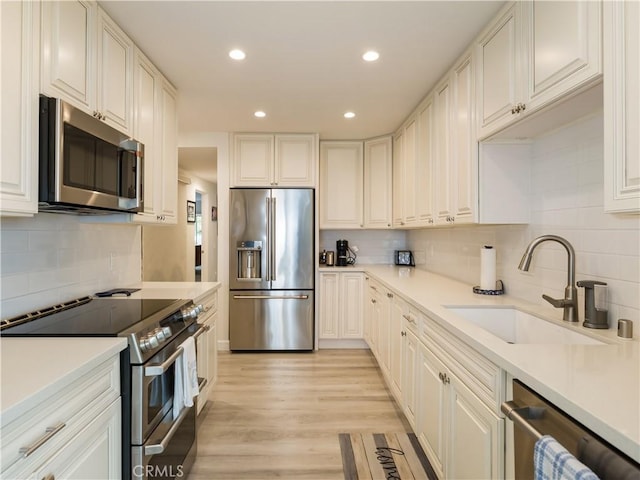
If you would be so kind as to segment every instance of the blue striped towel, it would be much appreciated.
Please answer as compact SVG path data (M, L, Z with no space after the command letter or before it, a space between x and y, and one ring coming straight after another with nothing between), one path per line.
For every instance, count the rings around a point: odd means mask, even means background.
M536 443L534 449L534 476L535 480L600 480L590 469L580 462L570 453L556 440L552 436L546 435L540 438Z

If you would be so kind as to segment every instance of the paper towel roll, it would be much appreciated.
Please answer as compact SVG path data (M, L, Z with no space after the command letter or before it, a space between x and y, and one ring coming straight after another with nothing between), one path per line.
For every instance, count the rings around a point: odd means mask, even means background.
M480 288L483 290L496 290L496 250L491 246L485 246L481 249L480 276Z

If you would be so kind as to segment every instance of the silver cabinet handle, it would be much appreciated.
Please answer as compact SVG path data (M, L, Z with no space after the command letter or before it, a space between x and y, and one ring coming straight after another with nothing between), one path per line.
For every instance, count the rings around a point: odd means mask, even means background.
M55 478L54 474L50 474L46 475L46 476L41 479L43 480L55 480Z
M19 453L25 458L32 454L54 436L64 428L67 425L62 422L53 427L46 427L45 434L29 446L20 448Z
M241 300L248 299L284 299L305 300L310 297L307 295L234 295L233 298Z
M172 438L189 412L193 407L186 407L182 411L160 443L156 444L149 445L145 445L144 450L145 455L154 455L163 453L167 447Z
M537 419L542 418L544 411L544 407L531 407L527 406L521 407L514 401L508 401L501 404L501 411L519 427L526 431L529 435L538 440L544 435L528 422L529 419Z

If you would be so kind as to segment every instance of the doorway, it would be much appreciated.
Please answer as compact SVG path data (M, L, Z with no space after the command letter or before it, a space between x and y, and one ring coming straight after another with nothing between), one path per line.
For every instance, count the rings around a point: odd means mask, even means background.
M195 282L202 282L202 248L203 226L202 209L202 193L196 190L196 196L195 201L196 205L195 220L195 271Z

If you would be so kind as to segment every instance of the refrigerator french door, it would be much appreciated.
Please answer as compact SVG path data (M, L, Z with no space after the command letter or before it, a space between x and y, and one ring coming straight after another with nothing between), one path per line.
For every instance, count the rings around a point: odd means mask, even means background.
M230 349L237 351L292 350L313 350L314 340L314 196L312 189L230 189L230 259L229 268L230 276L229 321Z

